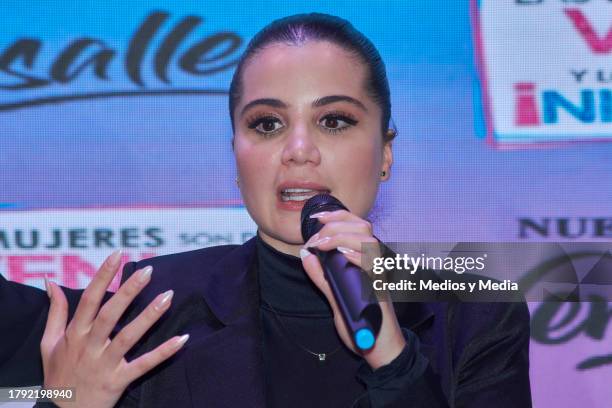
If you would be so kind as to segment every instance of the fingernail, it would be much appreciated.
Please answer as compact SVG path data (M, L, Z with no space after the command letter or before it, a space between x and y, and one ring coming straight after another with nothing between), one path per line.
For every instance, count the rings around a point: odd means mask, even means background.
M122 257L122 249L117 249L112 253L110 257L110 261L114 264L116 264L120 262Z
M311 242L313 242L319 239L319 233L315 233L315 234L311 236L311 238L304 244L307 245Z
M152 273L153 268L149 265L150 266L147 266L140 271L138 278L139 283L144 283L148 281Z
M169 290L165 292L164 291L163 295L158 301L155 306L155 309L159 311L161 310L169 303L173 296L173 290Z
M338 251L344 254L355 254L353 253L357 252L352 249L345 247L340 246L336 248Z
M312 254L305 248L301 248L300 251L300 258L303 259Z
M312 242L311 242L306 245L306 247L315 247L320 245L330 240L332 238L330 237L325 237Z
M188 335L190 334L186 334L184 335L183 335L177 339L175 344L177 348L179 348L181 347L186 343L190 336Z
M47 294L50 300L52 297L52 289L48 279L46 275L44 277L45 286Z
M328 214L330 212L326 211L321 212L310 215L309 219L310 218L319 218L324 216Z

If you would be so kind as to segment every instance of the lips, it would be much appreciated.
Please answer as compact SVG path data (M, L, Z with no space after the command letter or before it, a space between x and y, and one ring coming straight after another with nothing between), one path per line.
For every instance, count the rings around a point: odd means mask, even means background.
M294 182L286 182L279 185L277 192L281 207L292 210L301 208L306 200L318 194L325 193L330 193L330 189L326 186L317 183L300 181L296 181Z

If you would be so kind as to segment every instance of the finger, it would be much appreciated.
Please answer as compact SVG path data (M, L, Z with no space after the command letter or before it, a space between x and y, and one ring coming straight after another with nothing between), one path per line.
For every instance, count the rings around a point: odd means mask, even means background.
M370 235L365 235L358 233L348 233L342 232L332 236L322 237L315 235L303 247L308 248L313 247L323 251L327 251L335 249L342 253L347 260L351 263L365 271L371 279L373 276L372 272L373 259L377 257L382 253L378 239Z
M153 350L126 364L125 377L130 383L143 375L150 370L169 358L182 348L189 338L188 334L181 336L176 336L168 340Z
M349 262L358 267L365 272L370 279L375 279L377 275L373 271L373 266L374 264L373 259L378 255L374 255L370 250L366 251L366 255L362 252L339 246L341 247L335 248L344 255L344 256Z
M361 253L357 250L349 247L348 245L352 245L355 249L357 246L361 247L361 244L358 240L359 245L353 243L351 244L346 244L347 246L338 245L332 241L332 237L325 237L313 236L312 239L305 243L304 248L316 248L324 251L328 251L336 248L339 252L343 253L346 258L357 266L361 267Z
M337 210L332 212L326 211L322 212L311 215L310 218L314 218L318 219L321 223L326 224L333 221L353 221L362 222L368 224L371 228L371 223L350 212L346 210Z
M94 349L100 349L105 343L117 323L127 308L134 299L150 281L152 270L152 266L146 266L133 274L105 304L100 309L94 322L91 332L89 346Z
M162 315L170 306L174 291L170 290L158 295L132 322L127 325L113 338L106 351L108 357L116 361L120 360Z
M62 290L56 284L46 281L47 289L50 296L50 305L45 328L40 345L43 362L48 357L59 340L63 335L66 327L68 316L68 302Z
M102 299L106 290L119 268L121 261L121 251L119 250L114 252L106 259L92 280L84 291L82 295L68 330L76 330L79 334L88 331L98 311Z
M324 236L312 241L306 242L305 247L315 247L324 251L328 251L339 247L351 249L354 251L362 251L362 244L378 244L378 240L372 236L359 233L345 232L341 232L330 236Z
M356 266L362 269L362 261L363 263L362 253L358 251L356 251L350 248L342 247L338 247L337 250L343 254L347 260Z
M360 219L352 220L330 221L323 225L323 227L318 231L319 237L332 236L339 233L352 233L370 236L372 235L370 226L368 222Z
M335 249L342 253L347 260L367 273L370 278L375 276L373 273L374 259L375 259L381 256L382 252L380 248L380 242L375 239L367 242L362 242L358 245L350 244L343 244L336 246L337 243L326 241L316 247L325 251L332 249L336 245Z

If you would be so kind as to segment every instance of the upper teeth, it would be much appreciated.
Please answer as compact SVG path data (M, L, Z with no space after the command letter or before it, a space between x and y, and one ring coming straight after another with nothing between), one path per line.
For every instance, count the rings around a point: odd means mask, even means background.
M291 188L287 189L285 189L284 188L283 193L305 193L314 191L316 190L309 189Z
M304 201L310 198L315 195L319 191L311 189L289 188L282 190L281 197L281 201Z

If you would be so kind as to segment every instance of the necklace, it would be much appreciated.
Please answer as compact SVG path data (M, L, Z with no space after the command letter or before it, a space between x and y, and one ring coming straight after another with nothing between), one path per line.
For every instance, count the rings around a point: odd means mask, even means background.
M278 313L266 300L262 299L262 301L273 313L276 319L283 330L286 337L287 337L300 348L304 351L308 353L317 358L320 365L325 364L328 358L340 350L342 346L342 343L335 349L331 351L327 352L315 352L304 346L299 342L295 338L289 330L282 321Z

